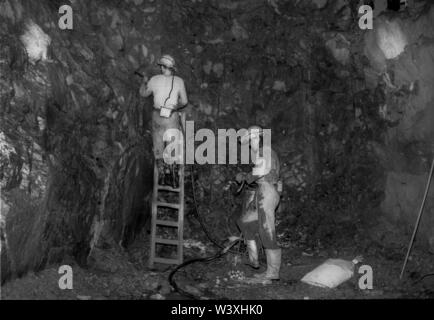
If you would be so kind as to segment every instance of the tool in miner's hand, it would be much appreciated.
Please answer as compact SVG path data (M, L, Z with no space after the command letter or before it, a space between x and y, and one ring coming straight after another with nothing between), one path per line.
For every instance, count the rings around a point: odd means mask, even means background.
M434 168L434 158L433 158L431 167L424 195L423 200L420 207L418 216L412 236L409 245L405 259L401 272L400 277L400 279L402 279L406 266L409 257L415 238L420 222L421 218L423 212L427 197L431 182L433 174Z
M178 187L168 186L159 184L159 175L157 163L155 160L154 167L154 180L152 202L151 240L151 246L149 262L149 267L153 269L154 263L173 264L179 265L183 263L183 235L184 213L184 163L179 164L179 168L178 172L179 176L179 182ZM156 245L159 244L170 246L177 246L176 258L166 258L156 256ZM157 235L157 227L160 226L168 227L177 229L177 239L167 239ZM159 219L158 214L158 208L168 208L176 210L178 212L176 221ZM170 203L157 200L159 191L166 191L179 194L177 203ZM185 113L181 113L181 122L185 124Z

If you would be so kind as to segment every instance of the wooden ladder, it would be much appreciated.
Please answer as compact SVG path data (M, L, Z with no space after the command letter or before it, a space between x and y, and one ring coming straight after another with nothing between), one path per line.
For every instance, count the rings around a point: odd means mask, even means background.
M159 175L157 161L154 161L154 179L152 201L151 241L151 246L149 262L149 267L153 268L155 263L172 264L180 265L183 261L183 240L184 218L184 165L179 163L178 168L179 182L177 188L159 184ZM170 246L177 246L176 258L166 258L156 256L156 248L157 244L169 245ZM159 218L158 213L158 208L168 208L176 210L178 212L176 221L170 220L164 220ZM157 230L158 226L173 228L177 229L177 239L166 239L157 234ZM178 202L174 203L163 202L158 200L159 191L163 191L178 194ZM185 124L185 113L181 119L182 123Z

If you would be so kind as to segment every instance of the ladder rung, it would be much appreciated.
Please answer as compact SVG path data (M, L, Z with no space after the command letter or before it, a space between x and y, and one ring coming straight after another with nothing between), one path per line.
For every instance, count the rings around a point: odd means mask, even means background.
M178 259L171 259L167 258L155 257L154 260L154 262L158 263L171 264L178 264L180 263Z
M155 161L154 166L153 178L152 212L151 248L150 252L149 263L150 267L152 267L154 263L158 263L180 265L183 261L183 233L185 186L185 170L183 165L180 166L178 171L179 179L179 186L175 187L168 185L161 185L158 183L159 177L159 170ZM158 245L169 245L176 246L176 258L168 258L156 256L156 253ZM177 210L177 219L173 220L168 220L158 219L158 207L169 208ZM170 239L164 238L164 235L157 236L157 230L159 226L176 228L177 236L175 239ZM177 193L179 194L179 200L175 201L163 199L159 200L158 194L164 193L162 191Z
M179 240L167 239L159 238L155 238L155 243L158 243L171 245L175 245L179 246L180 245L180 241Z
M179 204L169 203L161 202L157 202L157 207L166 207L174 209L178 209L178 210L180 209L180 205Z
M174 192L178 192L178 193L180 192L180 188L175 188L168 186L159 185L157 186L158 190L169 191Z
M179 225L177 221L160 220L156 220L155 222L157 225L161 225L175 227L179 227Z

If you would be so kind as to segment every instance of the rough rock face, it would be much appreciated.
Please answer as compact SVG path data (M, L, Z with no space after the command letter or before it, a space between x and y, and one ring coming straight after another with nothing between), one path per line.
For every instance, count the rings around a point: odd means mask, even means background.
M356 2L346 0L310 1L201 1L197 0L71 1L74 12L74 30L59 30L58 23L60 1L5 0L0 3L0 149L2 265L2 279L41 267L71 254L80 263L91 262L107 244L126 246L143 227L149 211L147 207L152 183L149 120L149 102L139 99L138 91L143 75L151 76L156 72L155 61L162 52L171 54L176 58L180 75L185 79L192 108L187 111L187 119L195 121L195 129L242 128L255 124L272 129L272 143L281 160L284 189L277 219L283 231L281 237L293 236L293 241L326 241L322 235L336 232L336 221L363 219L365 212L382 204L383 209L398 220L404 219L408 228L412 223L428 167L426 159L432 157L433 126L432 93L432 33L433 9L379 15L375 18L381 34L358 29ZM197 198L207 222L221 239L234 232L233 225L228 225L228 215L236 216L240 204L229 200L227 184L240 168L235 166L204 165L195 167ZM299 239L291 226L307 224L307 239ZM186 235L196 234L187 214ZM401 32L388 39L392 25L399 25ZM192 207L191 190L187 190L187 211ZM418 11L425 13L416 19ZM323 221L333 221L326 227Z
M145 199L151 188L150 136L148 130L148 119L138 95L141 78L136 71L141 73L153 64L159 48L152 39L158 36L158 27L151 15L158 8L150 4L130 2L115 8L113 1L73 2L74 30L61 30L58 26L59 1L1 1L0 59L1 125L0 142L1 150L2 207L8 205L9 210L2 210L2 218L6 222L2 234L2 280L10 274L20 274L31 268L37 268L68 255L74 256L78 262L85 263L94 246L106 242L127 245L146 220L148 212Z
M373 207L381 202L382 187L378 182L382 177L382 173L369 142L377 139L387 129L377 111L382 97L376 86L368 87L363 79L367 59L363 53L363 36L355 19L356 7L351 1L303 1L293 2L271 1L233 1L185 2L172 1L167 11L173 14L164 17L166 36L162 38L162 48L177 48L176 57L181 61L180 72L187 80L190 99L195 106L187 116L195 121L195 128L246 128L254 123L272 129L272 145L280 157L282 166L281 173L285 185L278 216L280 226L288 226L295 220L300 224L307 223L310 233L320 235L322 226L318 222L319 217L342 216L352 220L360 212L359 207L368 204ZM197 192L202 211L210 223L215 224L214 233L221 239L230 235L221 222L221 211L237 212L229 200L223 203L220 199L227 199L225 192L227 181L235 176L236 166L197 166ZM290 227L282 227L282 237L290 237L297 242L297 233ZM318 241L314 236L307 239L313 243ZM213 203L219 203L218 210L213 208Z
M384 89L384 102L378 110L390 126L382 143L373 145L386 171L385 198L382 204L382 208L392 220L404 226L408 230L414 225L424 192L434 150L434 73L434 6L422 7L410 16L406 13L393 16L381 16L375 23L374 30L366 35L366 47L367 55L370 59L373 70L381 76L380 86ZM431 187L420 231L423 236L429 243L433 243L434 221L432 215L434 208L434 188Z

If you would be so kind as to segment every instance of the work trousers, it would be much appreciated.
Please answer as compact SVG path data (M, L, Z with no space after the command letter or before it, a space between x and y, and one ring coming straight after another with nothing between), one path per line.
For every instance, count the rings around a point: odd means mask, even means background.
M238 225L246 240L255 240L258 234L262 244L265 249L279 249L276 238L275 223L275 212L279 203L280 197L275 187L271 182L263 181L259 183L258 188L254 191L247 191L247 195L244 204L243 213L238 221Z
M179 116L179 112L172 112L171 117L167 118L160 116L160 111L154 108L152 116L152 129L153 145L153 149L154 155L156 159L162 159L164 156L164 151L167 143L171 143L163 141L164 133L169 129L175 129L179 130L180 135L175 138L172 138L172 141L177 138L180 143L180 148L182 148L182 135Z

